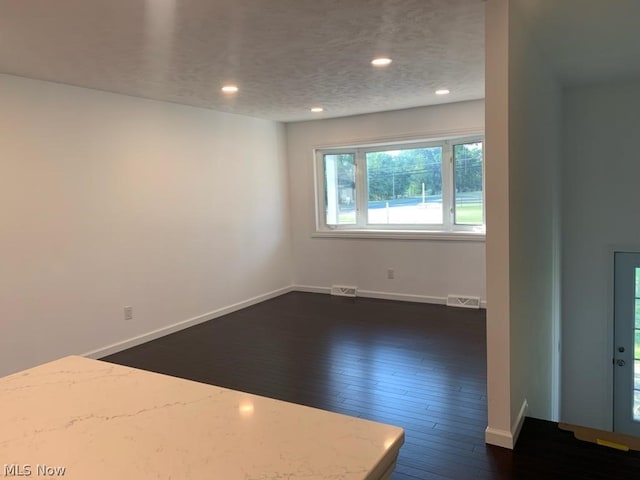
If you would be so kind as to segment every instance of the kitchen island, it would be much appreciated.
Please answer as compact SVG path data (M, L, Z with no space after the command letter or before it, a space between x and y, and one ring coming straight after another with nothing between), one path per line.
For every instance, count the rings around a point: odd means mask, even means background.
M377 480L390 478L404 435L401 428L214 386L81 357L71 356L0 378L0 477L23 476L87 480L140 479L218 479L222 480L313 479Z

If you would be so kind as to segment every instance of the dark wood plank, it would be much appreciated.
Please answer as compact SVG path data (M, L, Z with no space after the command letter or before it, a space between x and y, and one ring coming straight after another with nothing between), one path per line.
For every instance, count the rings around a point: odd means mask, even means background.
M353 299L294 292L105 358L109 361L364 418L398 425L406 429L406 438L393 480L572 479L607 479L640 478L640 455L636 452L625 453L578 441L551 422L527 418L515 451L484 445L484 431L486 424L486 348L484 312L432 305L359 298Z

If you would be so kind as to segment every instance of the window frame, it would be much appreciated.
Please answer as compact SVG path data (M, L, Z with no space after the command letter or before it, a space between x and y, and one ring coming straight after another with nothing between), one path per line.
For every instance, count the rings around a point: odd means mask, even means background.
M483 136L456 138L451 141L451 156L450 163L452 188L451 189L452 198L451 209L451 215L452 221L455 226L456 230L461 231L480 229L484 231L486 230L486 214L485 191L485 145L484 134ZM482 143L482 224L456 224L455 221L456 214L455 210L457 193L455 187L455 158L454 147L458 145L471 144L474 143Z
M374 142L347 146L330 146L314 148L314 180L316 208L315 228L314 237L396 238L419 239L428 238L452 240L484 240L486 227L485 178L485 144L484 133L478 133L431 139L401 140L378 143ZM368 224L368 192L366 158L366 153L432 147L442 147L442 202L443 222L439 224ZM483 143L482 174L482 191L483 225L455 224L454 159L454 145L473 143ZM356 220L355 224L331 225L326 224L324 155L355 154L355 198Z

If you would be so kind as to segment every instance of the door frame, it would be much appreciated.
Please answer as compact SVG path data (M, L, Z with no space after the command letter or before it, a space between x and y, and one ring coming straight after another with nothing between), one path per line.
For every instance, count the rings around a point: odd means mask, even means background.
M616 391L615 378L616 364L615 366L616 352L615 294L615 253L626 253L640 255L640 244L620 244L614 246L610 245L608 249L608 259L610 267L609 283L608 288L608 303L607 307L608 313L607 320L608 326L607 330L609 338L609 357L611 360L611 368L609 372L610 378L610 401L611 423L610 430L615 433L630 434L627 432L616 432L615 427L615 397Z

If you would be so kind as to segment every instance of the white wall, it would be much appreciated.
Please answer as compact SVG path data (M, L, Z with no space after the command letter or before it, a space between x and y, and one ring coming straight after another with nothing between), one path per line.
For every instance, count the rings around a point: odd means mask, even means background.
M560 258L561 242L560 219L561 208L559 196L562 119L562 90L559 82L529 32L524 17L515 4L510 9L509 43L509 251L511 363L511 417L516 418L525 399L529 406L527 416L557 421L559 400L554 394L559 391L558 338L560 319Z
M563 344L562 421L604 430L612 430L613 424L612 384L613 332L613 251L616 247L629 248L640 251L640 231L638 227L640 204L637 197L640 168L638 137L640 130L640 81L622 84L613 84L567 89L565 93L565 137L563 187Z
M485 271L484 242L416 240L312 238L315 228L314 164L313 151L315 147L365 143L383 140L433 137L458 132L462 134L484 130L484 101L469 102L358 116L287 124L287 155L289 163L292 228L295 266L294 281L296 285L325 288L335 284L355 285L361 290L393 295L417 296L427 300L438 301L450 294L475 295L485 299ZM395 269L395 279L387 280L387 268Z
M8 76L0 75L0 334L0 375L61 356L93 350L289 286L291 282L286 163L284 148L284 126L268 121ZM134 306L134 320L125 323L123 319L123 305Z

